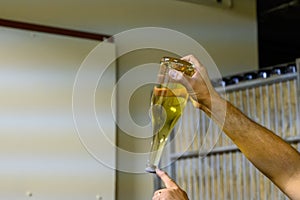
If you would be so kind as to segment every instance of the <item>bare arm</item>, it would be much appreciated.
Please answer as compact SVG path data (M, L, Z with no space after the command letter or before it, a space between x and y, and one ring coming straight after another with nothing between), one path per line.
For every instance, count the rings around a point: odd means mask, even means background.
M184 76L176 73L170 74L171 77L178 80L184 84L188 90L191 96L196 103L198 108L202 109L207 114L216 122L220 125L222 129L231 139L248 159L264 174L273 182L288 196L292 199L300 199L300 154L286 142L271 131L253 121L242 113L242 112L220 96L213 88L209 80L206 70L196 58L192 56L187 56L181 59L194 63L197 72L191 77Z
M226 117L222 129L238 147L245 156L264 174L285 193L292 199L300 199L300 156L298 152L286 142L269 130L253 121L247 117L239 110L231 104L218 96L211 98L212 103L215 107L215 112L211 112L210 105L202 109L217 122L222 122L223 119L220 119L222 111L217 113L217 111L224 108L220 107L218 108L219 105L226 105Z

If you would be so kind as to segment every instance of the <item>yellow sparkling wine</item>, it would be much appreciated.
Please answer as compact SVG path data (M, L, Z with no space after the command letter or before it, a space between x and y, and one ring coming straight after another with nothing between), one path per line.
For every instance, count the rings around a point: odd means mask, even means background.
M182 114L187 101L187 92L185 88L181 85L176 83L172 83L171 87L168 88L164 87L154 87L153 93L151 101L152 126L153 134L153 140L152 140L150 156L149 158L147 172L153 172L158 165L165 145L168 139L170 134L174 127L176 123Z

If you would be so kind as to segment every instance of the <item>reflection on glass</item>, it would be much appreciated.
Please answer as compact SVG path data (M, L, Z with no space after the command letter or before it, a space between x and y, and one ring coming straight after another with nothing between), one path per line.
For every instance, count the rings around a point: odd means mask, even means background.
M173 81L169 78L168 73L170 69L175 69L184 73L188 75L193 75L194 70L191 64L187 62L175 58L165 57L161 59L160 68L158 75L158 85L154 87L152 96L151 101L151 115L153 136L149 158L147 165L146 171L151 173L155 173L155 170L158 165L165 145L171 132L178 120L182 114L188 98L188 94L184 86L180 84Z

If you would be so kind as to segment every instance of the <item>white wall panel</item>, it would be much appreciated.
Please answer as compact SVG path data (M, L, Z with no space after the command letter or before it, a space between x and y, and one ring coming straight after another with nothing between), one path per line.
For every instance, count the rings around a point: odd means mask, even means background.
M106 166L92 157L82 144L76 131L72 111L72 92L76 74L85 57L100 42L94 41L44 34L5 28L0 28L0 199L12 200L33 199L51 200L56 199L70 200L83 199L95 199L110 200L115 199L115 170ZM97 141L105 153L111 160L110 164L115 165L115 154L113 146L101 145L102 141ZM115 138L115 125L111 120L106 123L109 136L114 144ZM104 83L110 86L114 83L115 72L113 66L108 75L110 79ZM105 48L110 56L114 56L115 49L114 44L107 43ZM109 90L105 91L99 90L96 95L111 95ZM99 120L106 119L106 113L97 113ZM96 103L96 108L109 105L102 103ZM107 67L100 64L99 67Z

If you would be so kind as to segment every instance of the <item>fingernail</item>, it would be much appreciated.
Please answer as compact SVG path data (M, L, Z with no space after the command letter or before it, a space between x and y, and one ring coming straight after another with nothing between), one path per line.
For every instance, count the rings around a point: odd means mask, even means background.
M158 168L156 168L156 173L160 174L160 173L164 172Z
M169 72L169 76L174 79L176 77L176 73L178 73L174 70L170 69Z
M171 69L170 68L169 75L172 79L178 80L181 79L182 75L181 73L175 70Z

